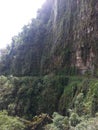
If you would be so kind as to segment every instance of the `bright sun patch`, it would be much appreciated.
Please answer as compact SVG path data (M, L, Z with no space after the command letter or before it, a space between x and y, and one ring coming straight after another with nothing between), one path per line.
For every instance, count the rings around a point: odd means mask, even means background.
M20 30L21 32L21 29L24 25L29 23L31 19L36 17L36 13L39 7L40 9L42 5L45 1L46 0L7 0L9 1L5 0L0 0L0 48L4 48L5 46L11 42L11 38L15 35L17 35Z

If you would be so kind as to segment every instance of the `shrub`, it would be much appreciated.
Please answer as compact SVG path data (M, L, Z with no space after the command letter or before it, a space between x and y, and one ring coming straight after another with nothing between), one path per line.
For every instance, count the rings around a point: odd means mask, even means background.
M7 111L6 112L5 110L1 112L0 110L0 130L24 130L25 129L25 125L21 122L19 120L17 117L13 117L9 116L8 115Z
M67 130L69 127L69 121L68 117L65 117L55 112L53 114L53 123L55 128L56 126L57 130Z
M83 93L79 93L77 97L76 96L75 107L75 112L79 114L80 115L84 114L83 113L83 108L84 110L83 106L84 108L83 100L84 96Z
M73 112L70 117L69 120L70 120L70 124L73 126L75 126L80 123L81 120L80 119L78 115L79 114L77 114Z

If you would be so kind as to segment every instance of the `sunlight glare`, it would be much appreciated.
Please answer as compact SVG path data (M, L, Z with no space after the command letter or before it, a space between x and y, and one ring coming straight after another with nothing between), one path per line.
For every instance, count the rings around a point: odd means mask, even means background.
M13 36L18 34L18 32L20 32L22 27L30 22L31 19L36 17L36 13L39 7L40 9L42 5L45 1L46 0L0 0L0 48L4 48L7 44L11 43L11 40Z

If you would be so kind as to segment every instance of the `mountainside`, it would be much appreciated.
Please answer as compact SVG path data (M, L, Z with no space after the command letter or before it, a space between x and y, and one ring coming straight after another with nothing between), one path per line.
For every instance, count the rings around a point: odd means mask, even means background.
M80 71L82 73L89 70L92 74L97 67L97 50L98 34L97 36L98 30L98 1L94 0L88 0L90 1L84 0L80 0L82 1L77 0L73 1L74 0L60 0L56 1L56 0L54 2L53 10L52 29L53 34L51 46L51 50L49 50L49 52L51 56L50 61L48 67L50 66L50 69L58 69L64 67L70 67L70 69L74 67Z
M32 20L30 24L24 26L22 30L18 35L13 37L11 45L7 46L7 48L3 50L0 50L0 116L0 130L5 130L7 127L7 130L91 130L98 130L98 67L98 4L98 0L46 0L42 8L38 10L37 18Z
M31 24L24 26L23 31L17 36L13 37L11 46L7 48L7 53L4 57L2 63L0 63L0 73L3 74L7 74L7 75L11 74L19 76L24 75L32 75L47 74L51 72L56 72L61 71L61 69L65 71L69 70L69 71L65 73L80 73L84 74L87 70L88 71L92 74L97 75L98 63L98 52L97 48L98 38L98 1L96 0L80 0L82 1L77 0L73 1L74 0L47 0L42 9L38 11L38 15L37 18L32 20Z

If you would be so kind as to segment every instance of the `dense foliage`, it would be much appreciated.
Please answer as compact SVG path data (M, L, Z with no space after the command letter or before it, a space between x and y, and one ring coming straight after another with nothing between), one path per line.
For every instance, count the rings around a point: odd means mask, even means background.
M98 36L97 32L98 24L98 4L97 0L46 0L46 1L42 8L38 10L38 14L36 19L32 19L31 23L24 26L22 30L18 35L13 37L11 44L4 50L0 50L0 130L24 130L26 125L26 130L90 130L98 130L98 78L97 80L98 72Z
M28 118L32 118L33 115L39 114L42 112L52 114L52 112L58 109L58 105L57 103L64 90L64 86L66 86L68 82L68 78L63 76L45 76L44 78L32 77L23 77L19 78L15 77L7 77L1 76L0 79L1 86L0 87L0 107L1 111L3 109L8 109L9 114L12 115L17 115L19 116Z
M42 113L47 113L51 116L55 110L56 111L65 116L63 118L60 114L58 117L54 117L57 115L55 113L53 117L54 118L53 122L55 123L53 127L56 127L61 130L69 128L69 122L71 123L70 125L74 127L78 127L77 125L84 120L89 119L89 117L94 117L97 115L98 109L98 95L97 93L98 83L97 79L93 79L84 77L76 77L72 76L72 77L56 75L51 74L43 77L15 77L7 76L9 77L1 76L0 79L0 110L7 110L9 115L14 116L16 115L26 119L32 119L32 118L33 116L38 115ZM55 120L60 122L60 124L55 122ZM65 122L65 124L63 127L63 122ZM32 120L32 124L33 124L33 120Z
M20 121L18 117L12 117L7 115L9 114L5 111L3 111L1 112L0 110L0 130L24 130L26 128L24 124Z

